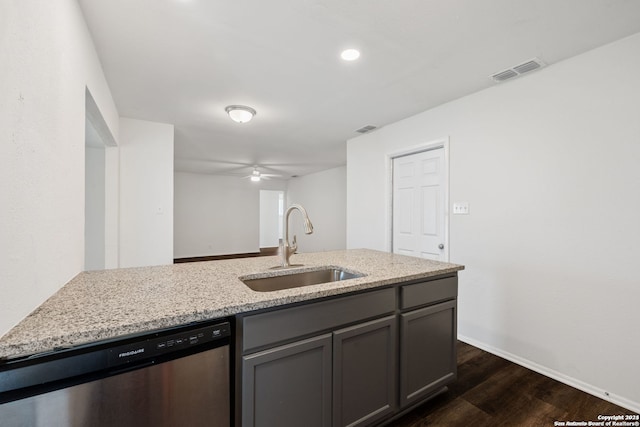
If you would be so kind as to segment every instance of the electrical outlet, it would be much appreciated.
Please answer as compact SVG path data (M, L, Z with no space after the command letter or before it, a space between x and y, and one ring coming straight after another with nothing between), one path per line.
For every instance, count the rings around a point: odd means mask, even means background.
M457 202L453 204L453 214L456 215L468 215L469 213L469 203L467 202Z

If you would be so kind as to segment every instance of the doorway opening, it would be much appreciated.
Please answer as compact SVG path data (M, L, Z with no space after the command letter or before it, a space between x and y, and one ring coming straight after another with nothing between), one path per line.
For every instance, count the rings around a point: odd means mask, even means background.
M118 267L118 167L117 144L95 102L90 92L86 88L85 93L85 231L84 270L96 270Z
M284 191L272 190L260 190L260 250L261 254L276 254L278 247L283 235L284 196Z

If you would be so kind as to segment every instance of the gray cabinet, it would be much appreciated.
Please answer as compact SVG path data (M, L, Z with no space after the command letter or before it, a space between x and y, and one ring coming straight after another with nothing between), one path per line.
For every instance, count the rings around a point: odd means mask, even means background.
M243 408L242 413L243 425L248 426L332 426L352 426L367 425L394 412L396 408L396 335L397 325L396 316L389 316L384 318L356 325L327 334L247 355L242 358L243 373L242 392Z
M396 408L396 369L396 333L397 327L396 316L391 316L336 331L333 335L333 426L364 426L393 413Z
M401 314L400 351L400 406L405 407L420 401L454 380L457 376L456 353L456 302L453 300Z
M242 354L241 387L241 426L273 426L282 427L348 425L364 425L395 411L397 374L396 353L397 344L396 293L392 287L380 290L245 316L239 319L237 340Z
M242 425L247 426L316 426L323 427L331 425L332 334L326 334L320 336L252 354L242 358L243 377L242 386Z
M456 378L456 320L457 276L446 276L427 280L406 282L359 293L236 316L236 426L295 426L367 426L389 421L399 413L430 398Z

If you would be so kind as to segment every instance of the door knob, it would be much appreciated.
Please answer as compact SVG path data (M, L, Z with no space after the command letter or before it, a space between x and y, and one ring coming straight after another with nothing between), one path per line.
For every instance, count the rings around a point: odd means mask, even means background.
M438 248L442 250L443 248L444 250L444 243L443 245L442 243L438 245Z

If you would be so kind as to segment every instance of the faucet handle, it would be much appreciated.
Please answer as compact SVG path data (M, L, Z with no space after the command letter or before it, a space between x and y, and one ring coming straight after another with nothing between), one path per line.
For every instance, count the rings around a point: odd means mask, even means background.
M297 250L297 237L298 236L294 235L291 247L291 253L295 253Z

